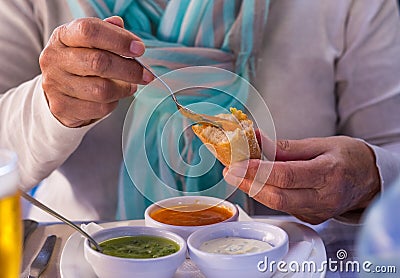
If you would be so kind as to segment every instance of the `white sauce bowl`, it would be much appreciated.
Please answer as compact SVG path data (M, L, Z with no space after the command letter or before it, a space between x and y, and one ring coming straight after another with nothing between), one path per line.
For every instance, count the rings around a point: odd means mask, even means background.
M280 262L287 253L289 246L288 235L284 230L276 226L265 223L257 222L232 222L230 223L221 223L214 226L201 229L191 234L187 240L189 255L191 259L198 267L204 275L208 278L231 277L229 278L258 277L269 277L274 275L270 268L265 271L258 270L265 268L265 258L269 262L273 261ZM267 242L273 246L271 249L256 253L251 253L231 255L220 254L205 252L199 249L204 242L223 237L237 237L260 240Z

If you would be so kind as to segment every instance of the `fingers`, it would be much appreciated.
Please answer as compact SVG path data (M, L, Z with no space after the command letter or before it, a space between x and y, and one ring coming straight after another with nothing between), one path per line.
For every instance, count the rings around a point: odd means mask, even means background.
M114 16L103 21L95 18L89 18L76 20L69 24L57 28L53 35L50 44L53 47L47 47L42 53L40 60L42 71L48 64L57 65L67 72L82 76L98 76L106 78L115 79L133 83L143 84L147 84L154 79L151 73L145 70L133 59L128 58L142 55L144 52L144 45L138 37L123 28L123 22L121 18ZM138 48L132 52L132 46L137 44ZM90 31L76 31L86 27Z
M39 62L42 73L42 86L52 114L63 124L70 127L77 127L94 121L108 114L116 107L118 100L132 95L137 90L137 84L147 84L153 80L153 76L139 65L133 57L139 56L144 53L144 44L138 37L123 28L124 24L122 18L114 16L103 20L95 18L82 18L61 26L54 31L48 43L40 55Z
M125 82L102 78L93 76L89 77L82 77L70 74L61 74L54 70L53 75L44 74L42 77L42 84L51 113L64 125L70 127L78 127L88 124L109 114L116 108L119 99L132 95L137 90L137 85Z
M120 27L120 28L124 28L124 22L122 18L118 16L114 16L110 17L103 20L109 23L113 24ZM154 79L154 77L149 71L148 73L146 69L143 69L143 79L144 79L146 83L148 83Z
M121 28L124 28L124 22L122 18L118 16L111 16L111 17L104 19L104 21L115 25Z
M52 96L60 93L68 95L75 98L93 102L104 103L109 103L117 101L120 99L133 95L137 89L137 85L126 82L102 78L93 76L89 77L83 77L72 75L66 75L64 81L66 81L58 84L56 80L43 82L44 91L48 91L48 95ZM57 90L47 90L47 85L51 88L57 88Z
M306 139L302 140L283 140L277 142L277 159L275 162L253 159L232 164L229 169L226 175L233 175L237 177L253 180L258 184L269 184L282 189L318 189L324 187L331 174L334 164L328 155L321 155L328 151L326 142L320 139ZM256 135L264 148L273 148L274 144L273 141L259 131L256 131ZM260 189L256 188L250 192L256 192Z
M309 161L295 161L283 162L279 161L273 162L265 161L254 159L232 164L227 173L227 175L232 175L240 178L244 178L254 180L258 183L263 184L269 184L280 188L289 189L310 188L317 189L324 186L329 176L329 162L327 158L321 156Z
M226 181L230 184L237 187L244 192L262 204L272 209L288 213L298 218L303 221L313 224L318 224L337 214L336 210L320 201L321 198L317 190L311 189L299 189L295 190L278 188L270 185L258 184L254 181L248 179L231 176L224 176ZM251 195L252 188L259 188L255 195Z
M314 158L322 154L326 149L326 145L318 138L307 138L309 139L293 140L277 140L276 156L276 160L282 161L299 160L309 160Z
M132 59L128 59L107 51L102 51L97 49L81 48L67 48L64 52L64 62L60 64L60 68L65 71L80 76L97 76L105 78L114 79L133 83L146 84L153 79L152 75L146 71L143 70L142 66Z
M250 195L252 188L256 187L261 189L256 194L251 197L269 207L273 209L290 213L301 211L305 211L313 209L313 205L315 204L315 200L318 198L318 194L316 190L310 189L292 190L279 188L271 185L259 184L255 181L244 178L226 175L224 178L230 184L238 187L244 192Z
M275 160L276 150L276 143L272 140L260 130L258 129L254 131L259 145L263 153L268 160L273 161Z
M290 213L305 221L315 224L350 210L365 207L365 201L369 201L379 190L380 183L373 157L369 149L365 149L366 145L357 140L341 136L325 138L289 141L282 142L279 150L281 157L286 155L286 158L299 159L292 161L271 161L251 160L233 164L230 168L224 170L224 179L232 185L237 186L252 197L264 204L272 208Z
M65 125L71 127L77 127L91 122L94 120L102 118L110 113L115 109L118 104L118 101L113 102L109 103L102 103L87 101L80 99L74 98L64 94L55 94L52 98L48 99L50 109L53 115L58 119ZM74 109L70 109L70 107L74 107Z
M78 19L71 22L56 29L56 37L60 43L70 47L81 47L102 49L120 55L128 57L137 57L142 55L146 49L139 37L117 25L95 18L86 18L84 19ZM115 18L108 19L113 23L118 23Z
M267 158L271 160L275 156L275 160L280 161L303 160L309 160L314 158L323 153L326 149L326 143L319 138L310 138L298 140L278 140L275 142L268 137L259 130L255 131L258 142ZM276 156L273 152L276 150Z

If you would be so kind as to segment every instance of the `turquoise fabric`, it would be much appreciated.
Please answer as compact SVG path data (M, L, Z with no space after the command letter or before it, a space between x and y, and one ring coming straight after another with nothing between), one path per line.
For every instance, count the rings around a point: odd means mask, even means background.
M266 23L269 0L134 0L68 0L73 14L77 17L98 15L101 19L117 14L124 19L125 27L142 38L147 50L141 59L160 75L165 74L164 78L170 83L185 82L185 71L178 74L170 71L193 66L210 66L227 69L250 81L254 77L255 55L261 43L262 32ZM120 169L118 219L128 219L143 218L144 209L153 201L181 194L195 194L194 192L205 192L216 184L222 184L213 195L224 197L232 190L222 179L222 165L218 162L204 174L213 158L209 152L201 149L202 144L199 139L182 130L187 122L176 111L174 103L168 97L167 92L152 84L141 89L137 95L124 127L125 162ZM213 80L220 76L214 72L207 74L207 69L198 72L200 77L189 84L205 82L205 86L215 85L219 90L205 89L200 92L189 92L178 97L184 105L197 104L207 101L208 105L197 106L199 112L214 114L224 112L221 108L237 107L242 108L248 97L246 86L240 79ZM235 201L245 206L247 199L241 192L235 194ZM185 167L184 163L176 163L178 152L184 161L191 165ZM163 144L167 150L176 149L177 153L172 154L163 150ZM192 79L191 71L189 67L187 78ZM185 174L177 174L176 168L182 170ZM229 91L230 96L220 91ZM160 182L168 187L159 187ZM261 33L255 34L253 29Z

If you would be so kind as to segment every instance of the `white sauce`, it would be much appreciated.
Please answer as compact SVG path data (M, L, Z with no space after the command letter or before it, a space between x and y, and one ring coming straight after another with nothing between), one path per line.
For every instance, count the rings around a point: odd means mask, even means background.
M260 252L271 249L273 247L269 243L259 240L251 239L236 237L225 237L223 238L219 238L204 242L199 249L204 252L221 254L232 255L251 253Z

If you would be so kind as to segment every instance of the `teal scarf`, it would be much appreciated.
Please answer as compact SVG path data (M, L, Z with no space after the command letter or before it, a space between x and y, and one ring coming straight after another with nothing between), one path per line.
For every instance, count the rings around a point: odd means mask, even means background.
M224 112L221 108L237 107L241 108L246 102L248 95L245 82L223 70L219 71L206 66L212 66L230 71L249 81L254 79L256 55L260 48L266 23L269 0L98 0L68 0L71 10L75 17L94 16L104 18L114 15L119 15L124 19L125 27L142 38L146 46L146 52L141 59L166 80L177 90L195 86L214 89L188 90L179 94L179 101L202 113L214 114ZM176 112L176 108L164 89L156 81L138 91L133 105L126 117L123 140L124 148L124 163L120 169L118 219L128 219L143 218L144 209L154 201L179 195L212 195L223 198L232 194L234 190L222 180L222 165L218 162L209 164L214 161L212 155L201 147L201 143L188 128L189 123ZM246 195L236 191L232 200L246 206L247 202ZM196 68L191 66L205 66Z

